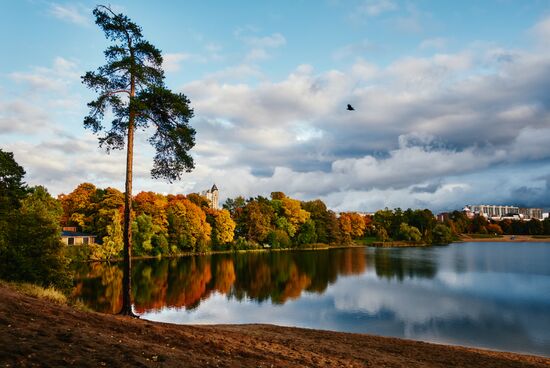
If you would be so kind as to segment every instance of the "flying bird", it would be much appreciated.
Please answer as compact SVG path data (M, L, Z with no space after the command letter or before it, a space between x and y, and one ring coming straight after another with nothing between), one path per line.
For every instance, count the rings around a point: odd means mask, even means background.
M347 104L347 110L350 111L355 111L355 109L349 104Z

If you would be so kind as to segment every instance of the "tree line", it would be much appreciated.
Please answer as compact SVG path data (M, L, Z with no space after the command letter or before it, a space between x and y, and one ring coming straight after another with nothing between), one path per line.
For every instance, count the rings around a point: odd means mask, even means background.
M270 198L259 196L245 200L243 197L229 198L219 210L211 208L210 203L205 197L195 193L184 195L167 195L151 192L140 192L132 199L132 215L133 251L136 256L174 255L189 252L203 252L211 250L230 250L264 248L289 248L320 243L330 245L350 244L354 240L364 237L372 218L353 212L343 213L338 216L320 200L303 202L289 197L281 192L273 192ZM96 235L97 243L86 247L84 256L93 259L108 259L118 257L122 249L122 235L124 199L123 193L113 188L98 188L90 183L83 183L68 194L62 194L57 198L63 210L61 221L62 226L76 226L83 232Z
M455 211L447 215L444 221L454 234L471 234L504 235L550 235L550 217L543 220L533 218L527 221L519 219L518 220L506 219L499 221L495 221L485 218L484 216L476 215L470 218L463 212L459 211Z

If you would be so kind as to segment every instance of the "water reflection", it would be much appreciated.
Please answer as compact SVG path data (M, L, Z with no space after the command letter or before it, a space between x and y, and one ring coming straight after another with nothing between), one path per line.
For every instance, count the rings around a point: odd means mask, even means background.
M249 299L259 302L269 301L275 304L282 304L291 299L299 298L303 291L323 293L329 284L335 283L339 275L357 275L365 272L369 257L365 257L364 249L355 248L332 251L315 251L225 254L168 259L136 261L133 268L133 281L132 290L136 311L140 313L159 310L165 307L192 309L198 307L201 301L208 298L215 291L238 301ZM112 313L120 309L122 288L122 269L120 264L96 263L80 266L77 272L77 284L73 293L93 309L101 312Z
M394 249L360 248L314 251L228 254L164 260L136 261L133 270L133 293L136 311L146 319L177 323L265 323L382 335L538 354L550 357L550 243L538 244L466 243L443 247ZM110 313L120 310L122 295L122 268L115 264L92 264L80 267L75 293L94 310Z

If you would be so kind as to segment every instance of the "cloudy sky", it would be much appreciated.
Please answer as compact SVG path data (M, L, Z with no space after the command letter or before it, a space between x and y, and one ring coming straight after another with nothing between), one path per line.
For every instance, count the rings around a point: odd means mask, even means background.
M550 207L550 1L488 0L480 1L306 0L300 1L177 2L119 1L110 4L142 26L145 37L163 51L168 87L188 95L196 114L190 123L197 131L197 146L192 150L197 169L173 184L149 179L153 153L147 142L148 131L140 131L137 136L134 191L151 190L167 193L187 193L205 189L216 183L223 199L239 195L252 196L278 190L303 200L321 198L334 210L374 211L382 207L429 208L435 211L458 209L469 203L509 204ZM103 50L109 45L90 14L97 1L70 1L21 0L4 3L0 18L0 149L12 152L27 172L27 183L45 185L53 195L69 192L81 182L124 188L124 152L106 154L98 148L96 137L81 126L87 103L95 96L80 83L80 75L103 64ZM357 110L346 112L348 102Z

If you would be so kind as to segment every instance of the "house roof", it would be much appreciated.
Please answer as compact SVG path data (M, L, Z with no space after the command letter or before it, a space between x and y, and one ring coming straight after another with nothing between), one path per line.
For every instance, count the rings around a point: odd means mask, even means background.
M62 231L61 233L61 237L96 237L96 235L88 234L79 232L67 231Z
M216 191L218 190L217 186L214 184L211 189L211 192Z

